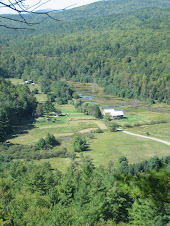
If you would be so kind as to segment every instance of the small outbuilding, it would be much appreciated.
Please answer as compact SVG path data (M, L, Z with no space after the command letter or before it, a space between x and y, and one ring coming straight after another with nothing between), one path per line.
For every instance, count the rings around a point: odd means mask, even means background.
M124 114L123 111L111 109L104 109L103 112L104 116L106 114L110 114L111 118L112 119L123 118Z

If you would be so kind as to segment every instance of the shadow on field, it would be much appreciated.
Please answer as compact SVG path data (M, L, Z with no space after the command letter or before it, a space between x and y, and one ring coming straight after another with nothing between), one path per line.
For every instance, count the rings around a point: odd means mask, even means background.
M33 124L35 124L35 119L33 118L29 118L31 119L25 120L23 121L13 127L13 132L11 134L7 135L6 139L12 139L17 137L22 134L27 134L29 130L31 130L37 127Z
M84 150L82 151L85 152L92 151L92 150L88 144L87 144Z

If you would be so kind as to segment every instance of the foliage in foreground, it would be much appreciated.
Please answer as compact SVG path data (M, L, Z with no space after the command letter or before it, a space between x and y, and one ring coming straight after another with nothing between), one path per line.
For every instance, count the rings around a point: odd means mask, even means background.
M170 174L168 166L170 157L158 160L162 162L162 167L157 170L152 170L142 173L138 172L135 176L131 176L131 174L125 175L120 169L122 162L128 160L124 157L120 158L118 167L116 168L110 163L106 168L100 167L95 169L91 162L88 158L81 155L81 160L78 162L73 161L65 174L52 170L50 164L46 163L40 165L30 164L22 162L15 162L0 157L0 216L1 222L11 225L82 225L89 224L93 225L100 223L114 225L120 223L135 225L167 225L169 221L169 205L170 201L169 192L169 184ZM147 161L152 163L152 159Z

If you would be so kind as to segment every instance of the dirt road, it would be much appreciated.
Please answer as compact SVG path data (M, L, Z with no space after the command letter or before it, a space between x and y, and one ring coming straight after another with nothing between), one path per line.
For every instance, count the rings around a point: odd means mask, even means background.
M146 136L141 135L133 133L126 131L124 131L120 129L117 130L121 131L122 131L122 132L130 135L139 137L152 140L163 143L170 146L170 142L162 140L157 138Z

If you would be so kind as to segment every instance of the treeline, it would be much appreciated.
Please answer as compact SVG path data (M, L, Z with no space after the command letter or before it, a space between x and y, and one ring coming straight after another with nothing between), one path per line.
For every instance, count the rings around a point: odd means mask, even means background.
M59 19L57 23L54 21L47 18L43 15L31 15L27 14L23 16L30 22L36 22L41 21L46 18L43 22L39 24L31 27L36 30L31 30L19 31L11 30L1 27L2 32L1 37L1 42L6 40L10 41L12 39L17 39L17 35L23 35L28 36L29 34L34 35L41 34L45 32L48 33L58 33L62 34L67 32L68 33L77 32L77 30L81 31L87 28L87 23L89 28L101 29L99 24L96 28L95 24L97 20L110 15L114 18L121 18L123 13L129 15L133 13L137 13L145 9L164 9L169 7L169 0L159 0L155 1L151 0L143 0L145 1L137 0L103 0L105 1L100 1L92 4L83 6L80 8L74 8L70 10L63 10L65 11L50 13L54 18ZM12 21L1 18L1 23L6 25L20 28L25 27L25 25L14 21L19 18L15 15L8 15L8 19L9 18L15 19ZM145 15L146 19L149 15Z
M31 93L27 85L22 85L14 86L11 82L6 80L2 78L0 78L0 142L4 141L5 137L9 134L16 129L20 122L25 118L32 116L32 112L35 110L37 103L36 99L33 93Z
M73 105L74 103L74 107L80 111L80 112L85 114L86 115L91 115L96 118L101 118L102 116L99 106L96 104L86 102L81 99L76 99L78 100L74 100Z
M145 161L134 164L128 164L128 159L125 157L123 156L119 158L118 163L119 161L120 170L123 174L135 176L133 175L137 175L139 173L146 173L150 171L156 170L156 171L163 167L165 166L163 165L170 165L170 156L167 156L163 157L160 159L157 157L156 156L148 160L143 160Z
M95 79L97 83L104 87L105 92L115 94L122 97L132 98L147 99L153 104L157 99L160 102L170 103L170 81L168 63L169 42L168 33L169 9L165 0L155 2L149 0L143 2L135 0L133 6L131 1L119 1L118 5L112 1L107 1L104 3L96 3L95 5L87 6L81 11L78 8L60 15L65 15L65 20L61 21L56 25L52 22L48 22L48 29L45 22L40 29L32 33L27 30L27 35L23 33L17 38L6 41L3 40L1 44L1 76L6 76L28 79L33 79L46 88L50 80L52 82L62 79L84 82L91 82ZM87 16L87 12L95 15L91 18Z
M119 224L130 225L158 225L168 225L169 221L169 180L170 175L168 169L169 157L164 157L164 159L153 158L148 161L149 167L147 172L142 172L139 170L137 175L132 177L121 172L124 157L120 158L116 168L110 163L106 168L101 167L95 168L89 158L80 154L80 160L72 162L71 166L67 169L66 173L62 173L57 170L53 170L49 163L36 165L17 161L13 162L8 158L4 158L0 155L0 223L6 225L75 225L93 225L97 224L106 225L115 225ZM154 167L156 159L161 162L162 166L158 168Z

